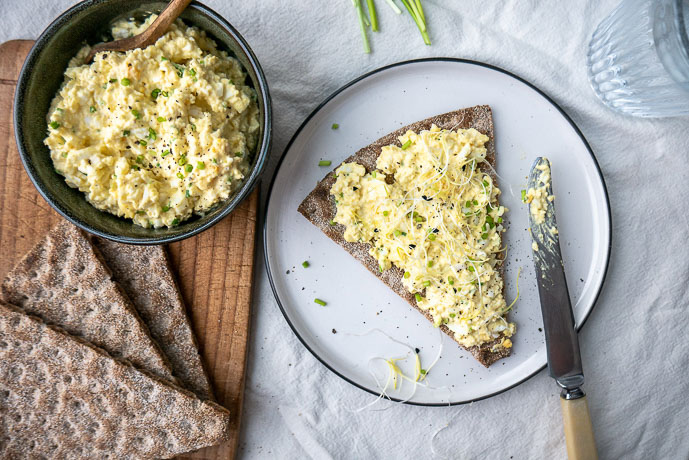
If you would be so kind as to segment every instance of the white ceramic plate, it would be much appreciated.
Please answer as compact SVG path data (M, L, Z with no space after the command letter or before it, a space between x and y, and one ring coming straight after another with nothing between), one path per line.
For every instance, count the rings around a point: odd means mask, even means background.
M553 182L563 256L576 323L580 328L592 309L604 281L611 244L611 226L609 204L604 182L594 156L580 131L558 106L534 86L503 70L480 63L449 59L428 59L400 63L369 73L340 89L313 112L295 134L282 157L271 186L265 217L264 238L266 263L274 293L288 323L307 348L332 371L357 386L378 396L386 380L386 365L374 357L392 358L403 356L409 351L390 337L420 350L421 367L428 367L436 356L442 340L442 355L424 382L427 386L418 385L409 402L424 405L460 404L491 396L523 382L546 365L546 353L533 264L526 206L520 202L520 190L524 188L529 169L536 156L549 156L553 166ZM485 368L429 322L296 211L299 204L325 174L357 150L400 126L435 115L479 104L489 104L493 110L501 201L508 209L506 296L508 303L516 296L517 271L521 266L520 297L510 317L517 325L512 356ZM387 393L392 399L407 400L415 389L406 381L397 391L389 387ZM413 358L398 364L409 375L415 374ZM332 160L332 167L318 167L321 159ZM314 297L327 301L325 308L314 303ZM306 259L311 264L307 269L301 266ZM330 129L333 123L339 123L339 129Z

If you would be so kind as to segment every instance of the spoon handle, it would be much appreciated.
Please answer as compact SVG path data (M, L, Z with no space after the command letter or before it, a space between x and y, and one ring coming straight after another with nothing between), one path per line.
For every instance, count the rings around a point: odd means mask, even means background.
M172 0L151 25L143 32L138 35L142 37L142 44L138 47L142 48L152 44L166 32L169 27L179 16L189 4L193 0Z
M91 61L96 53L106 51L125 51L137 48L144 48L152 44L166 32L169 27L179 16L189 4L193 0L171 0L170 2L149 27L141 33L135 36L109 42L98 44L92 47L86 59L87 63Z

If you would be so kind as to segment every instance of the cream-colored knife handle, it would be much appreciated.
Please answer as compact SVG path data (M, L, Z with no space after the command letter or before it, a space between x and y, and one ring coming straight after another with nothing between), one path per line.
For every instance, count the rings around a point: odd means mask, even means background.
M560 398L562 411L567 450L569 460L597 460L598 458L592 426L586 396L575 399L568 399Z

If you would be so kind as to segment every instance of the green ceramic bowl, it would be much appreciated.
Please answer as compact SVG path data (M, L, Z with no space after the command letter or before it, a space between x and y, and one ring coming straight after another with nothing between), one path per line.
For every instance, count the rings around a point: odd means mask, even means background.
M39 192L54 209L67 219L88 232L120 242L135 244L160 244L180 240L198 233L212 226L226 216L251 192L264 168L271 144L271 105L266 80L258 61L245 40L231 25L215 12L200 3L192 2L180 17L184 22L206 31L218 44L241 62L258 97L260 129L257 147L252 157L252 169L241 188L225 202L220 203L203 216L195 216L173 228L148 229L135 225L132 221L98 210L87 202L83 193L68 186L63 178L54 171L48 148L43 143L47 129L46 115L52 99L60 88L68 62L85 43L94 44L103 40L113 20L124 17L142 18L153 12L159 13L168 3L161 1L123 0L87 0L72 7L55 20L40 36L26 59L19 78L14 101L14 129L19 152L26 171Z

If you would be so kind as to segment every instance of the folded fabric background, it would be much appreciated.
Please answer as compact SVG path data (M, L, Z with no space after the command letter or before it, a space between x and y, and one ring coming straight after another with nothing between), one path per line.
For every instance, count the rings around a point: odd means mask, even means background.
M302 120L331 92L362 73L398 61L427 56L463 57L498 65L533 82L560 103L583 131L597 156L608 185L613 214L613 254L606 284L597 306L580 335L591 411L601 458L686 458L689 454L689 440L686 436L686 397L689 381L684 375L689 357L685 336L689 273L687 235L689 228L685 203L689 202L689 117L664 120L634 119L615 114L598 102L587 82L585 59L588 40L594 28L612 9L618 0L557 2L436 1L424 1L433 46L425 46L409 15L396 16L382 0L377 0L381 32L370 35L373 55L363 54L355 10L349 1L254 1L203 0L231 22L251 44L267 75L274 104L274 147L263 185L263 195L282 151ZM385 411L350 412L346 408L361 407L375 398L339 379L318 362L293 335L275 303L259 253L256 280L252 337L239 455L246 458L561 458L565 455L557 388L545 371L520 386L491 399L460 407L427 408L381 403ZM33 39L60 13L75 1L5 0L0 3L0 42L16 38Z

